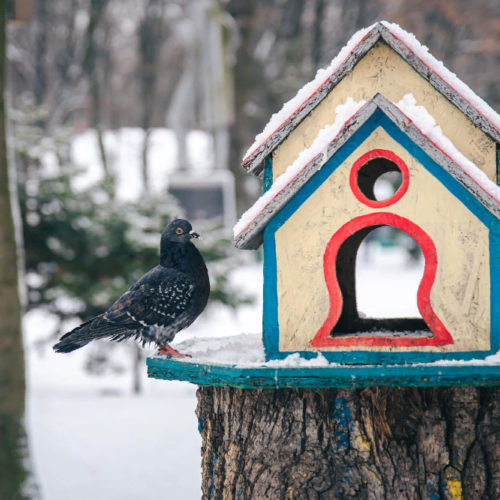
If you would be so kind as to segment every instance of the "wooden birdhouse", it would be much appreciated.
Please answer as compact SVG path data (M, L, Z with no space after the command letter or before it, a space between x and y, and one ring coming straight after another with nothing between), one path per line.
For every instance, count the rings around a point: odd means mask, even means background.
M263 177L264 194L235 226L235 245L242 249L264 248L264 291L263 336L267 360L280 359L295 353L307 358L321 353L328 361L351 364L407 364L449 359L459 360L484 359L500 350L500 196L497 149L500 138L500 116L424 48L413 36L392 23L380 22L355 34L338 56L275 115L241 162L248 173ZM392 226L410 235L419 245L426 263L416 297L421 319L406 318L380 319L360 317L356 301L355 260L361 241L379 226ZM398 172L401 183L387 199L378 199L374 192L375 181L388 172Z
M263 334L241 334L247 326L227 337L200 337L176 346L193 357L178 359L156 357L148 359L149 377L193 382L200 386L197 413L203 444L203 495L238 497L362 497L475 497L479 491L487 495L496 473L494 407L496 387L479 391L470 386L500 386L500 205L499 168L500 116L423 48L415 38L396 25L383 21L356 33L339 55L274 116L244 157L242 167L263 180L263 194L234 227L235 245L241 249L264 249ZM355 264L360 243L381 226L407 233L420 248L424 265L416 297L421 318L406 317L385 319L365 317L358 309ZM466 471L470 461L463 451L464 420L470 422L471 441L491 446L481 456L479 473ZM399 179L392 191L381 197L376 184L388 174ZM431 386L431 391L406 390L405 386ZM467 476L489 478L466 482ZM388 474L379 464L389 462ZM391 456L378 456L391 449Z
M235 245L241 249L264 249L263 334L198 340L189 361L160 358L147 359L150 377L186 380L202 385L250 388L475 385L498 385L500 378L500 207L499 167L500 116L424 48L413 36L392 23L380 22L355 34L334 60L276 113L244 157L242 165L251 174L262 177L264 193L234 227ZM366 318L358 309L355 264L360 243L380 226L407 233L421 250L424 263L416 299L421 318ZM381 198L375 186L381 177L392 175L399 179L391 192Z

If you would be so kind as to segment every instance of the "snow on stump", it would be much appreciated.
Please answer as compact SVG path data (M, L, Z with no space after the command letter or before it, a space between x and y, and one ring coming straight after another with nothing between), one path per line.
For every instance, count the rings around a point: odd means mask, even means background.
M186 380L199 385L197 414L203 442L203 498L279 499L415 499L500 498L500 194L497 152L500 141L500 116L401 27L384 21L356 33L339 55L275 115L247 152L241 165L250 173L263 178L263 194L234 227L234 244L241 249L264 248L263 334L197 339L175 345L193 357L185 359L148 358L149 375L156 378ZM383 318L366 316L358 308L355 262L362 241L381 225L408 234L420 249L425 264L416 299L420 317ZM381 197L375 185L387 174L399 177L391 192Z

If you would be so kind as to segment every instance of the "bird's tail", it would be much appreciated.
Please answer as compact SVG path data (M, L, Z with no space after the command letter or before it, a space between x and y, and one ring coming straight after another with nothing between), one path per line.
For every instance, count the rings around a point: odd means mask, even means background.
M86 344L95 339L109 336L109 331L101 328L103 321L103 315L100 315L84 323L61 337L58 343L53 346L53 349L57 352L66 353L71 352L86 345Z

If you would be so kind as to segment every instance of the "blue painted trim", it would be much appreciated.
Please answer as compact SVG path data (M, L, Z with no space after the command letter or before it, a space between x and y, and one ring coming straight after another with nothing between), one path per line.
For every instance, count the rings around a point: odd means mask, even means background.
M272 159L272 158L271 154L265 158L264 164L263 181L263 193L264 193L269 190L273 183Z
M267 360L273 358L273 353L279 350L277 324L278 326L277 280L276 278L277 274L276 255L275 238L271 226L267 225L264 230L263 239L264 260L263 267L264 278L263 291L263 343Z
M498 258L499 240L495 235L500 234L500 222L465 188L452 176L433 160L381 111L377 110L367 122L356 131L353 135L318 172L314 174L286 205L279 210L265 228L264 235L264 312L263 331L265 351L267 359L282 359L297 351L279 351L279 333L275 233L288 219L345 160L357 147L365 141L376 128L380 126L415 158L484 224L490 229L490 271L491 293L491 349L486 351L452 352L447 353L414 351L397 352L381 351L320 351L330 361L341 363L372 363L376 364L399 363L419 363L445 359L459 360L480 359L498 352L500 343L500 263ZM301 356L308 358L314 356L316 352L298 351Z
M491 344L492 352L498 352L500 349L500 228L498 224L497 225L490 227L489 240L490 268L490 297L491 309L490 313L491 329Z
M147 358L148 377L167 380L181 380L204 386L224 386L259 389L296 388L318 388L335 387L356 388L378 386L500 386L500 366L477 365L473 366L413 366L409 365L395 366L345 366L323 367L286 367L281 368L271 367L241 368L236 366L203 364L169 358Z

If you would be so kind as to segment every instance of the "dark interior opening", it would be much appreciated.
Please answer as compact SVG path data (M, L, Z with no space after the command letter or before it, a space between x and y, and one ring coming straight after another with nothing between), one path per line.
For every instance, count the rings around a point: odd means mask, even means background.
M340 317L331 334L333 336L360 335L368 332L372 335L379 333L384 336L392 334L399 336L405 335L412 336L433 337L432 333L422 318L368 318L360 317L358 310L356 296L356 259L361 242L374 230L383 226L373 225L362 229L352 235L343 242L339 249L336 264L336 273L343 300L343 307Z
M392 161L386 158L380 157L369 161L362 166L358 171L357 176L357 183L360 190L367 198L373 201L382 201L391 198L396 192L402 184L402 173L398 166Z

